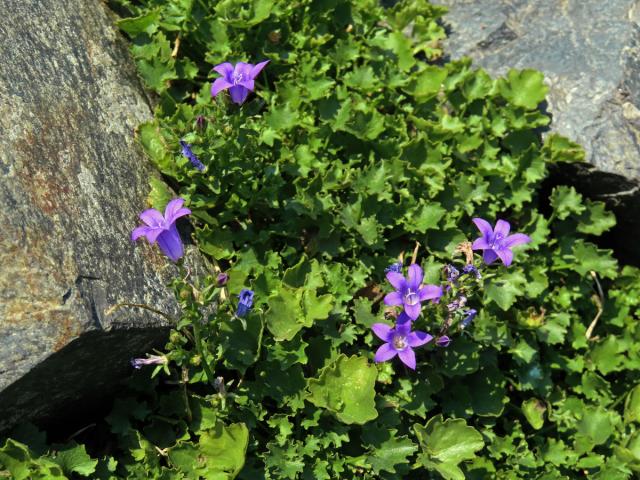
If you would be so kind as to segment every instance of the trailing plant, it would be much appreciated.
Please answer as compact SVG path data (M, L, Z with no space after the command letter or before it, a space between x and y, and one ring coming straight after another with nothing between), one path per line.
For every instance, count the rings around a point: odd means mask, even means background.
M154 119L136 132L150 159L190 210L195 245L215 264L207 278L192 278L185 269L174 286L183 311L162 354L134 361L134 365L155 364L153 381L145 368L135 372L130 395L118 398L106 422L113 440L110 449L97 448L79 470L67 465L65 473L100 478L167 478L316 479L349 478L542 479L591 478L605 480L631 478L640 468L640 451L636 426L640 413L638 309L640 286L637 268L619 266L610 251L597 247L597 237L616 223L602 203L586 199L571 186L542 189L550 164L583 161L581 147L555 134L540 135L551 119L538 108L548 90L539 71L515 70L496 80L466 60L446 61L440 43L445 35L439 21L446 10L420 0L399 2L388 9L371 0L221 0L119 0L120 27L129 37L141 77L157 99ZM16 478L45 478L66 448L33 443L34 429L0 448L0 466ZM171 217L138 232L154 242L152 227L166 230L160 247L180 263ZM160 214L175 194L162 183L151 179L150 203ZM530 239L511 264L511 245L499 218ZM423 306L416 316L413 294L419 295ZM385 274L398 293L386 286Z

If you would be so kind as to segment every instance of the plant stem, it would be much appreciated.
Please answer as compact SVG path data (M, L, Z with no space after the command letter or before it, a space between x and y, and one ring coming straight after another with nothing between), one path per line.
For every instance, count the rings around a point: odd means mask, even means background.
M207 358L203 349L202 344L200 332L200 326L197 319L192 323L194 336L194 341L196 349L202 360L205 373L210 384L215 387L214 382L214 378L212 370L208 362Z

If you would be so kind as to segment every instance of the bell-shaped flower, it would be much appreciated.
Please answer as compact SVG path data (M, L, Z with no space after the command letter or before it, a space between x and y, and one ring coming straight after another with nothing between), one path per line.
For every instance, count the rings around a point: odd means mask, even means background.
M510 224L506 221L498 219L494 229L486 220L479 218L474 218L473 221L482 234L482 236L474 241L472 245L473 250L483 250L483 259L486 264L490 264L499 258L507 267L512 263L513 257L512 247L530 242L531 238L525 234L519 233L509 235L510 231Z
M175 262L183 256L184 252L183 244L176 226L177 219L183 216L190 214L191 210L183 207L184 199L178 198L170 201L167 205L165 209L164 215L159 211L155 209L148 209L141 213L139 217L146 225L135 228L132 232L131 239L135 242L140 236L145 236L151 245L157 242L162 252Z
M386 343L379 347L375 355L374 359L377 363L386 361L391 359L397 355L404 364L408 367L415 370L416 366L416 357L413 348L418 347L427 343L432 340L432 336L424 332L418 331L411 332L411 321L396 324L395 329L384 323L376 323L372 325L373 333Z
M442 287L434 285L422 285L423 276L423 272L420 266L416 264L411 264L408 269L408 275L406 279L401 273L390 271L385 275L387 279L397 291L390 293L385 296L384 301L385 305L396 306L403 305L405 313L413 320L417 319L421 311L421 302L428 300L437 301L443 295Z
M212 69L222 76L214 81L211 87L211 92L212 98L216 96L222 91L228 89L233 102L240 104L244 103L250 91L254 91L254 80L269 61L268 60L255 65L243 62L238 62L235 66L227 62L217 65Z

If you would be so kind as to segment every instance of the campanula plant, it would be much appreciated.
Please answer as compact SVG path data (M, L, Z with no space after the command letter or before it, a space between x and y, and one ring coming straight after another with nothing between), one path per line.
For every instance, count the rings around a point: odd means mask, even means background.
M206 261L206 274L177 265L176 293L180 310L164 350L169 374L155 375L155 385L145 388L152 367L133 368L133 389L117 398L112 411L96 430L108 433L103 457L91 459L82 445L50 448L44 462L56 458L74 476L69 458L81 458L79 469L97 478L376 479L424 478L481 479L631 478L640 463L635 451L638 402L640 282L637 269L619 268L610 251L597 247L598 237L616 223L603 203L585 198L571 185L550 186L547 170L584 157L580 146L551 132L539 137L551 118L539 106L548 91L540 71L514 69L498 79L462 60L450 61L443 49L445 9L422 0L402 0L387 9L376 0L222 1L115 0L127 16L118 24L132 40L131 52L144 82L157 98L153 119L137 128L137 137L153 163L192 212L193 241ZM37 456L12 442L0 448L0 473L7 455L21 466ZM206 166L205 175L190 161L175 161L180 140L188 140ZM149 197L154 208L162 209L175 194L154 179ZM256 78L258 64L235 64L236 59L270 60ZM420 257L403 255L418 242ZM483 218L479 236L471 218ZM391 285L384 273L397 273Z

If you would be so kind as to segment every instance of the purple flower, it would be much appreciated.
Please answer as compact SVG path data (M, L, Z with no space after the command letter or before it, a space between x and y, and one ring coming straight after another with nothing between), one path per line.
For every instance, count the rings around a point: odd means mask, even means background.
M416 366L416 360L413 348L423 345L432 340L432 336L424 332L419 331L411 332L411 323L408 321L404 323L398 323L394 329L388 325L381 323L376 323L372 325L373 332L381 339L386 342L378 348L374 359L377 363L386 361L398 355L401 361L408 367L415 370Z
M215 66L213 70L223 76L214 81L211 88L211 93L212 97L217 96L223 90L229 89L232 101L238 104L242 104L246 99L250 91L254 91L254 79L269 62L268 60L255 65L243 62L239 62L234 66L230 63L226 62Z
M147 358L141 358L131 359L130 363L135 369L139 369L145 365L162 365L168 363L168 360L166 356L149 355Z
M494 262L497 258L501 259L505 266L509 266L511 264L513 257L512 247L532 241L528 235L517 233L509 236L510 228L510 224L506 221L502 220L498 220L494 229L486 220L479 218L474 218L473 221L483 235L472 243L472 250L483 250L483 259L486 264Z
M387 273L392 272L401 273L402 269L402 263L400 262L395 262L387 267L384 271Z
M442 287L434 285L422 285L423 273L421 267L416 264L411 264L408 269L408 275L406 279L401 273L391 271L387 273L386 278L397 291L385 295L384 304L392 306L403 305L406 313L412 320L417 319L421 311L421 302L430 299L435 302L442 296Z
M166 206L164 215L159 211L155 209L148 209L141 213L139 217L146 225L135 228L132 232L131 239L135 242L140 236L145 236L151 245L157 242L162 252L175 262L183 256L184 252L183 245L175 223L177 219L192 212L188 209L182 207L184 203L184 199L178 198L170 201Z
M460 274L459 270L455 268L455 266L449 264L444 267L445 274L447 278L447 282L454 284L457 284L457 281L460 275Z
M448 347L451 342L451 340L448 336L444 335L439 337L436 339L436 345L439 347Z
M461 330L467 327L473 320L476 316L477 314L477 310L473 309L469 309L463 312L466 317L461 321L460 326Z
M254 291L247 289L242 289L239 295L239 300L236 313L236 317L242 318L246 316L252 307L253 301Z
M229 276L227 273L221 273L219 274L218 275L216 281L217 286L220 287L224 286L228 282Z
M187 158L194 167L200 171L204 171L205 167L192 150L191 145L187 143L183 140L180 140L179 142L182 148L182 155Z

